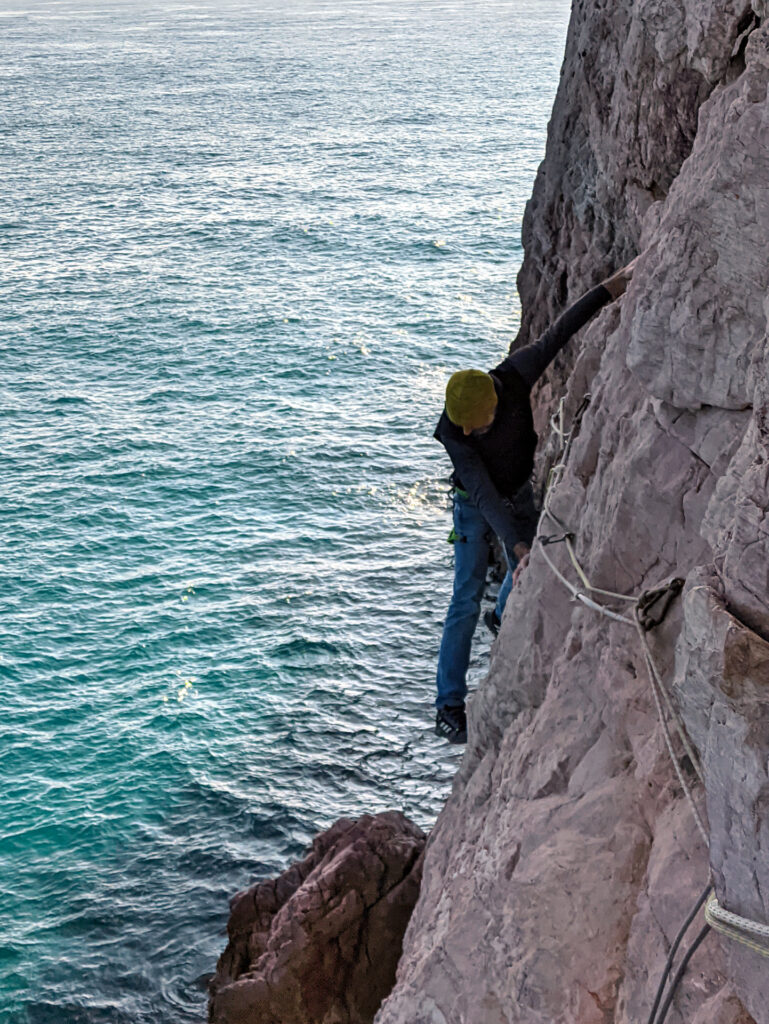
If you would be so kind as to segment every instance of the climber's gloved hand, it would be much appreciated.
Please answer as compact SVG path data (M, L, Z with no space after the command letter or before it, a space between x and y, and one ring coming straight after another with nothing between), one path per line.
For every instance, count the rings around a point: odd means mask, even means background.
M603 285L610 294L613 300L619 298L625 291L633 275L639 256L637 256L629 263L614 274L602 282Z

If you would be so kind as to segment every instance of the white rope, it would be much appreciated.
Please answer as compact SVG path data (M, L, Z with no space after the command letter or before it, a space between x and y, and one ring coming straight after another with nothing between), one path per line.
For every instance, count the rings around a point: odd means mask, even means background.
M681 742L699 780L704 781L699 759L689 741L683 720L673 704L672 699L658 669L653 657L647 635L640 623L636 621L636 626L643 646L648 668L662 696L669 715L673 720Z
M706 906L706 915L719 923L746 931L769 940L769 926L758 923L729 911L722 907L716 897L711 897Z
M707 850L709 846L709 836L701 817L692 793L675 753L670 732L660 697L660 688L658 682L658 672L651 656L648 652L648 644L643 636L644 654L651 683L652 692L666 747L679 782L690 806L696 825ZM643 633L643 627L637 621L636 626L639 635Z
M596 593L615 599L634 602L638 599L633 595L625 595L598 587L591 584L584 572L577 559L575 551L570 538L566 536L565 541L568 553L573 564L584 584L590 591Z
M550 418L551 429L559 436L564 447L568 437L565 433L564 428L564 416L565 396L560 399L558 410L559 411Z
M619 622L630 625L634 624L632 619L614 612L604 606L599 604L588 597L584 594L576 587L560 572L542 547L541 554L553 572L569 591L571 592L574 599L578 600L586 606L606 617Z
M570 431L566 432L563 423L565 398L561 398L558 413L551 418L551 426L562 442L561 459L556 465L552 466L548 475L542 513L550 519L563 532L567 534L564 539L572 563L586 590L607 597L633 603L637 601L637 596L622 594L594 586L588 578L578 560L571 540L561 521L550 508L550 498L565 468L574 434L574 425ZM579 411L583 411L590 397L587 394ZM619 621L624 621L632 625L632 620L619 617ZM584 596L574 594L579 599L584 601ZM599 607L603 614L603 609Z
M705 918L708 924L718 932L731 940L735 941L761 955L769 959L769 939L767 926L758 923L728 911L722 907L714 896L707 904L705 908ZM745 932L758 936L763 941L757 941L748 937Z
M574 599L609 619L634 626L641 641L653 697L665 744L679 782L692 812L696 826L707 848L709 847L709 836L695 801L693 793L678 761L665 712L670 716L686 753L699 780L703 781L702 769L698 758L688 738L683 721L674 704L656 663L645 631L640 621L617 613L590 598L565 577L546 553L545 546L541 542L541 554L555 575L571 593ZM542 514L550 519L563 534L570 560L586 590L612 599L633 602L638 613L643 595L625 595L593 586L581 566L571 541L571 535L557 516L550 509L551 496L566 467L566 463L573 438L574 427L566 434L563 425L564 398L559 404L558 425L552 417L551 423L562 442L561 459L549 472ZM769 958L769 926L735 914L722 907L714 896L706 905L705 916L707 923L720 933L764 956ZM766 941L766 946L747 937L744 932Z
M665 744L679 782L692 812L695 823L706 846L709 846L709 837L690 787L680 766L673 745L665 709L673 721L685 751L699 779L703 779L698 757L688 739L683 721L674 706L655 661L645 632L640 622L615 612L587 597L563 575L546 553L543 545L541 553L553 572L572 594L574 598L607 618L635 627L641 640L653 697ZM565 537L571 560L581 579L591 591L634 602L637 611L643 595L621 595L592 586L578 561L568 538ZM563 524L548 509L548 493L542 510L563 530ZM562 462L557 468L562 469L566 465Z

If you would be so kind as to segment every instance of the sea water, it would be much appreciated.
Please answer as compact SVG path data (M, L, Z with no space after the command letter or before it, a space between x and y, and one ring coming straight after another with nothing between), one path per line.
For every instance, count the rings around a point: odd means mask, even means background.
M399 807L428 829L448 792L460 753L432 735L434 668L451 582L446 455L431 437L451 371L498 362L516 332L521 219L543 148L568 18L568 0L329 0L214 4L3 0L0 10L0 309L1 541L0 638L0 1020L36 1024L166 1024L204 1019L205 978L223 947L229 895L299 857L314 834L340 816ZM488 665L488 638L478 635L469 679L476 684Z

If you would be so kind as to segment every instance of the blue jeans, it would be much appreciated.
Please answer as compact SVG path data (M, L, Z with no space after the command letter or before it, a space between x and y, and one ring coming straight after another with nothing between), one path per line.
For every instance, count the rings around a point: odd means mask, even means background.
M463 705L467 691L465 678L470 658L472 640L480 613L481 601L485 587L492 537L491 529L481 514L472 502L455 492L453 516L456 539L454 544L455 564L453 594L444 625L437 670L437 707ZM500 620L512 585L512 575L517 563L508 556L509 567L499 592L495 613Z

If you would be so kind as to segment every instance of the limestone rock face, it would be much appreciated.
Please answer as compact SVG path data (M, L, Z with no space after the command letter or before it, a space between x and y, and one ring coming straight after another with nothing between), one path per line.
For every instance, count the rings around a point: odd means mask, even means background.
M646 1021L671 940L709 879L723 907L769 925L769 125L769 9L764 0L575 0L563 74L544 160L525 221L526 263L519 279L524 307L524 335L541 328L563 303L637 250L643 254L628 292L593 321L571 353L565 407L567 426L587 390L592 395L551 507L575 534L577 556L595 585L631 596L673 576L685 578L685 590L648 641L703 769L701 784L678 746L678 759L706 826L707 843L699 836L663 739L636 628L599 615L573 598L545 561L546 553L566 578L579 582L563 545L534 546L530 566L509 601L486 679L470 704L470 742L453 790L428 844L421 895L409 926L395 989L376 1017L377 1024L632 1024ZM769 1024L769 960L713 931L696 952L667 1017L667 1024ZM566 369L558 366L538 396L538 422L547 424ZM629 605L606 599L610 608L627 615Z
M275 880L262 883L233 897L228 927L229 943L218 964L211 990L209 1019L216 1024L370 1024L379 1005L392 986L405 928L418 894L425 838L422 832L399 812L387 812L353 821L343 818L316 839L309 855Z
M568 302L638 251L643 225L651 208L659 211L693 145L701 105L717 85L738 74L743 67L745 45L758 17L748 0L581 0L574 4L558 96L549 127L547 156L540 168L522 226L525 257L518 279L523 308L518 345L533 340ZM559 371L545 385L541 406L551 400L553 384L559 393L574 362L567 353L559 361ZM658 212L647 219L653 225Z

